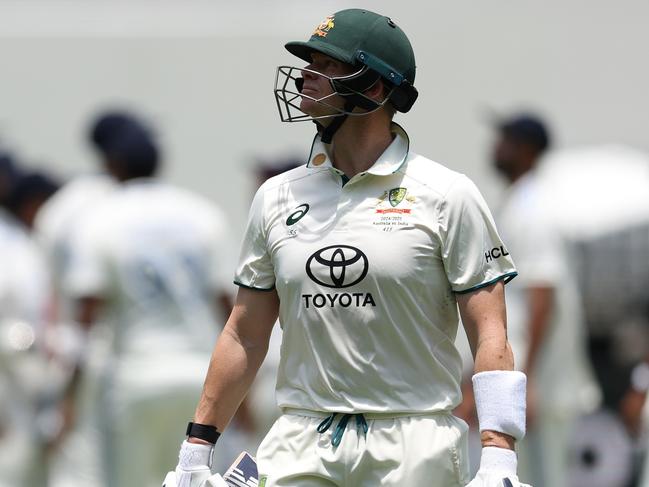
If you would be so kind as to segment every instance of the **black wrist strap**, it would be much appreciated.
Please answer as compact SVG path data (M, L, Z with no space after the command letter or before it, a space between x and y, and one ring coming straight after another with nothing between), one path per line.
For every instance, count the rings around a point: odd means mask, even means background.
M197 423L189 422L187 427L186 434L188 437L192 437L200 439L206 441L210 443L215 444L220 436L220 434L214 426L210 425L206 425Z

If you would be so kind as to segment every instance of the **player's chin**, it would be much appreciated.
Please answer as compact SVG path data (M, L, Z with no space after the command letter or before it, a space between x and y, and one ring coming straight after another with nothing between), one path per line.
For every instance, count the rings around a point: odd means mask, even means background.
M300 110L311 117L316 118L331 116L337 115L339 112L334 109L314 100L303 98L300 104Z
M311 116L315 116L319 115L323 108L322 104L312 99L307 97L303 97L300 102L300 110L307 114Z

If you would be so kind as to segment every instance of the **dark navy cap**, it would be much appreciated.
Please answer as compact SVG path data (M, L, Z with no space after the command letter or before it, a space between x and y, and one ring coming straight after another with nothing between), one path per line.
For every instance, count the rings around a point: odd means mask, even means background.
M498 126L501 132L512 139L534 145L539 151L543 151L549 147L551 142L551 138L548 130L545 124L538 116L527 113L521 113L504 120L501 120Z
M141 125L135 116L125 111L109 111L101 114L95 119L91 125L88 136L92 144L101 151L105 152L112 143L113 139L118 136L121 131L133 126Z
M139 125L129 125L119 130L109 141L106 145L105 152L111 158L118 159L129 174L140 176L150 176L154 174L158 166L160 157L159 149L156 141L151 133L143 127Z
M16 210L28 200L35 197L46 199L57 191L60 186L57 180L49 174L38 171L34 171L25 173L18 178L9 196L7 205L11 210Z

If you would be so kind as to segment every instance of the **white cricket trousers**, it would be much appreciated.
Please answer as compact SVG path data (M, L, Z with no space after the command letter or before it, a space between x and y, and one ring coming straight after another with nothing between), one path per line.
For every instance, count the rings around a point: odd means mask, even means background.
M317 429L330 414L312 411L285 409L283 414L274 424L258 448L257 457L260 480L259 487L417 487L464 487L469 481L469 464L466 423L446 412L416 415L364 414L367 432L364 432L363 421L352 415L344 429L337 427L344 415L337 414L329 428L321 434ZM340 442L336 447L331 442L338 435Z

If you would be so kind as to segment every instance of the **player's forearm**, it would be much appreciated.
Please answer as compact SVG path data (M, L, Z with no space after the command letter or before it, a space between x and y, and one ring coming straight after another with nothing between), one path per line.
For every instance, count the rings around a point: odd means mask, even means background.
M247 341L238 335L231 327L226 325L223 332L219 338L213 352L203 390L195 415L194 421L198 423L213 425L222 432L228 424L246 395L267 352L267 343Z
M460 312L474 358L475 373L492 370L513 370L513 355L507 339L506 324L506 316L504 292L504 284L500 281L492 285L482 288L471 293L457 295L457 300Z
M481 338L478 342L476 349L474 361L474 373L495 370L513 370L514 366L514 357L510 346L506 338L503 324L501 333L496 332L490 335Z

